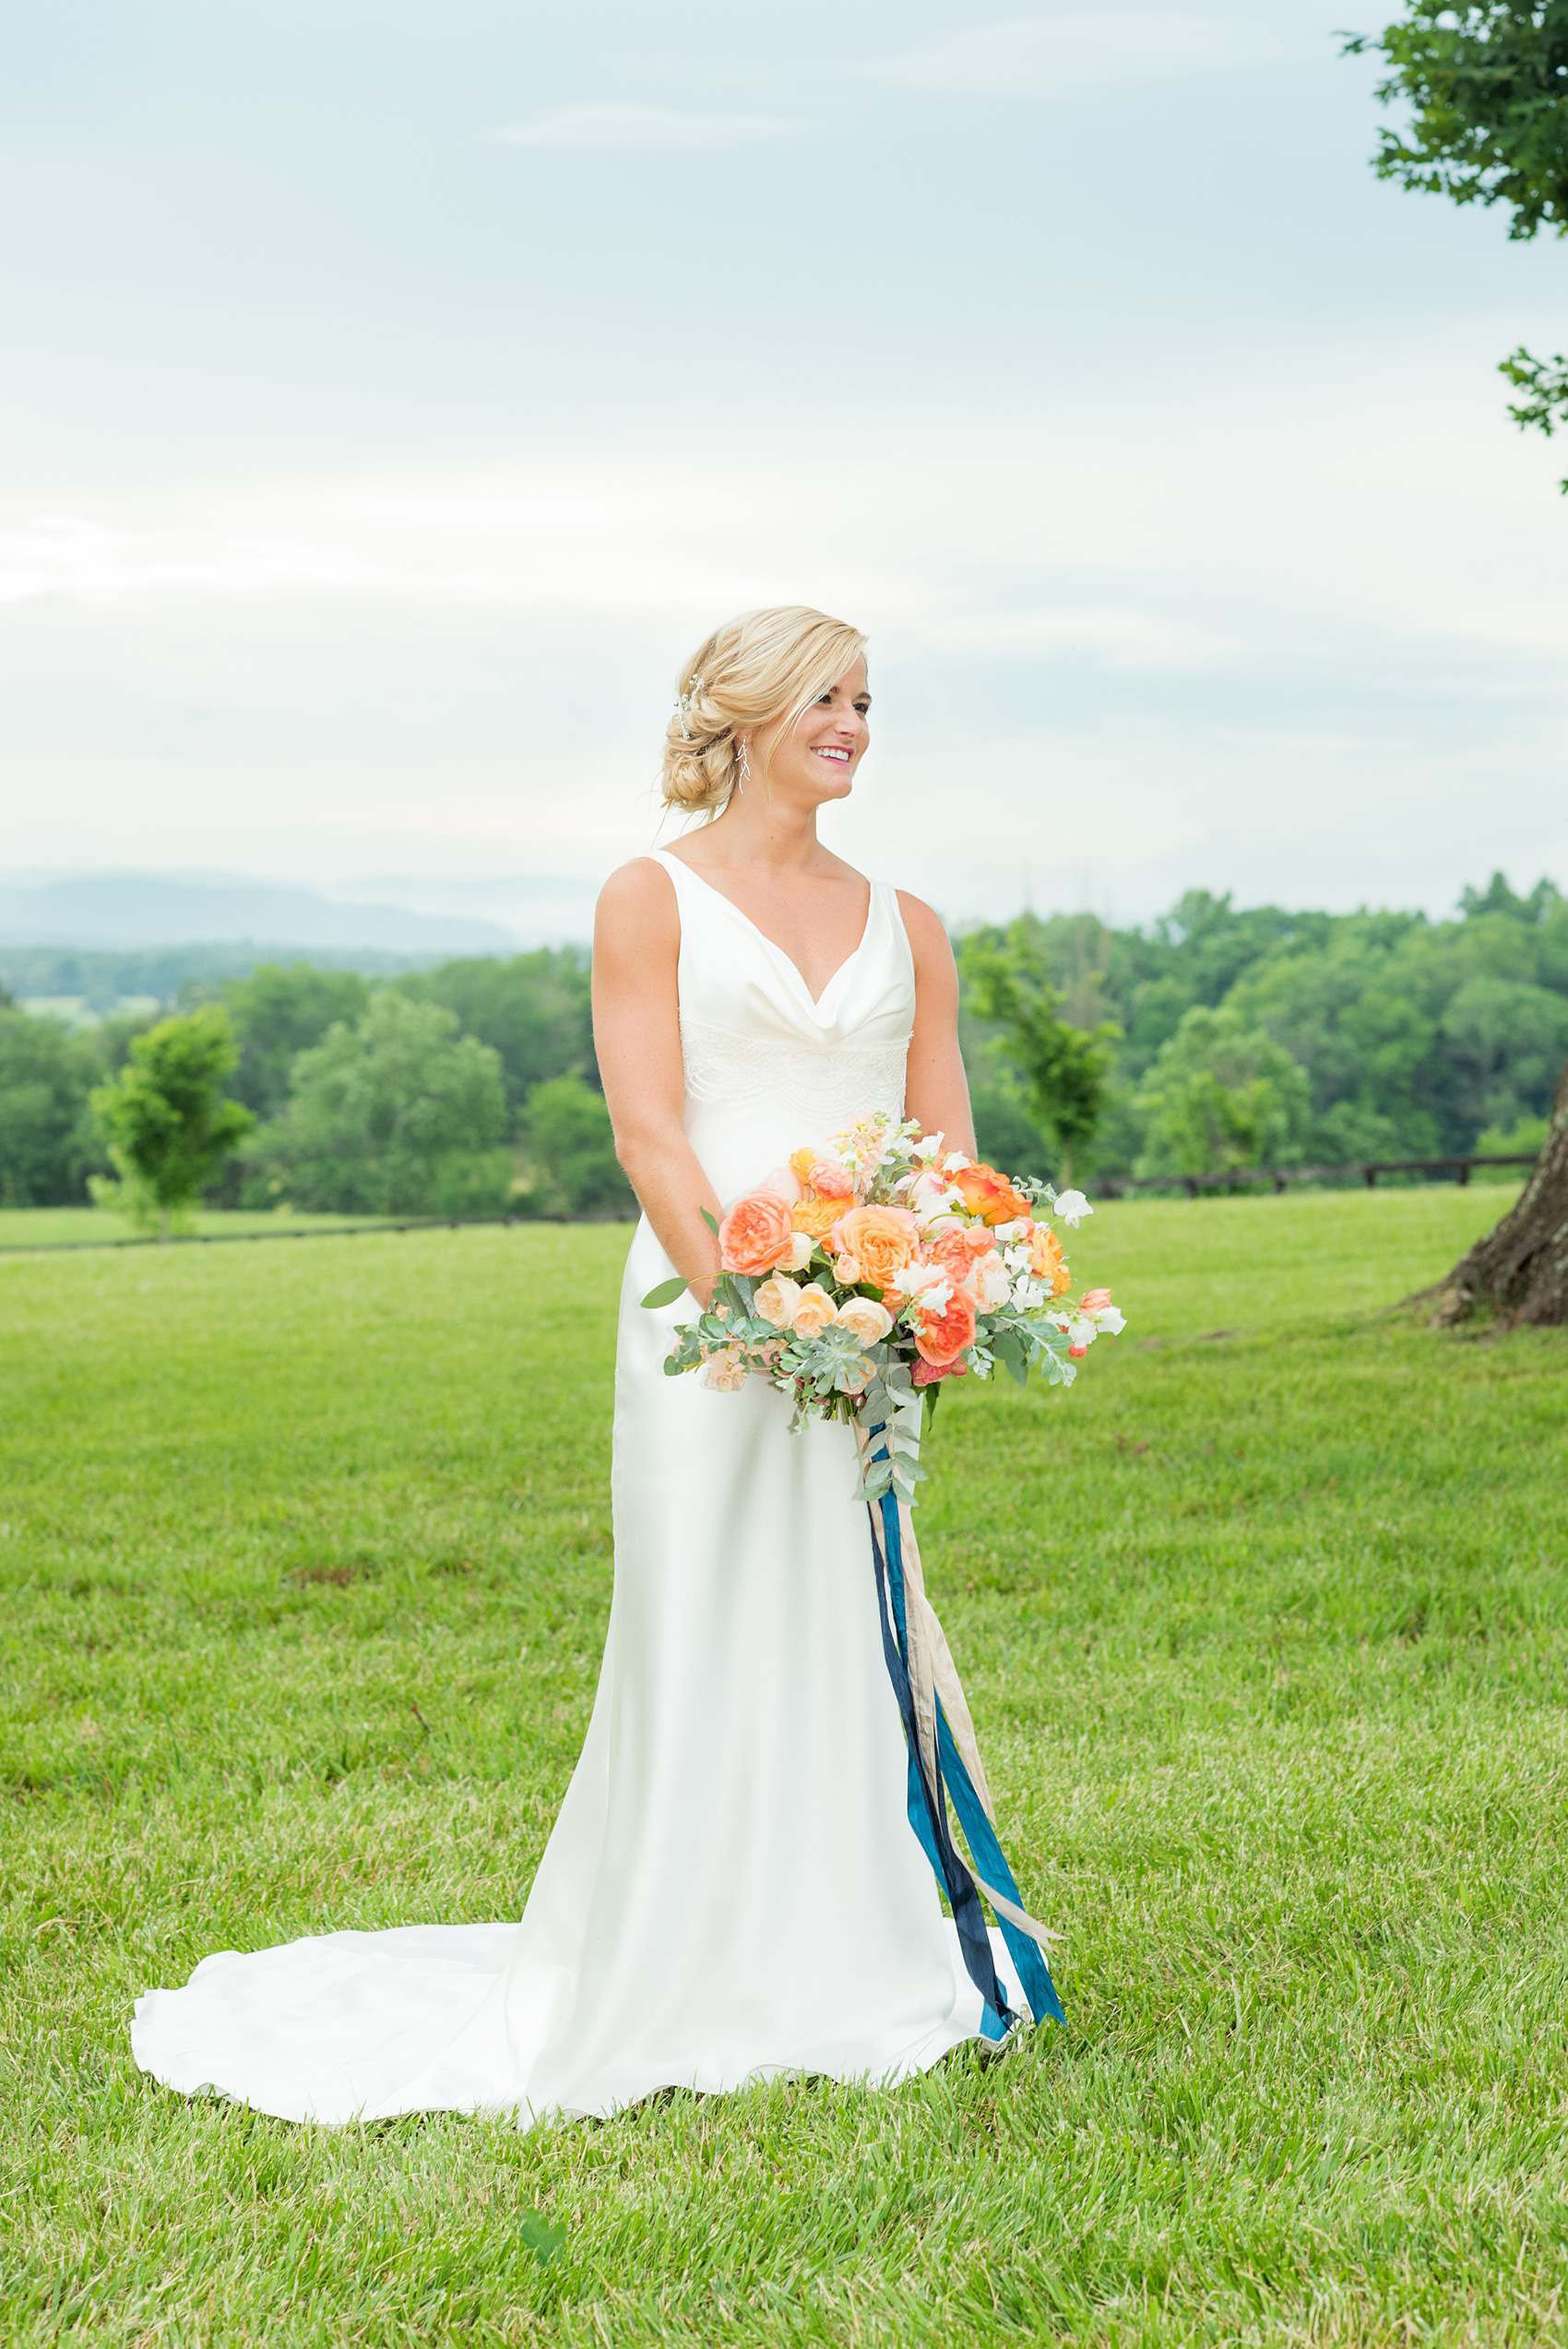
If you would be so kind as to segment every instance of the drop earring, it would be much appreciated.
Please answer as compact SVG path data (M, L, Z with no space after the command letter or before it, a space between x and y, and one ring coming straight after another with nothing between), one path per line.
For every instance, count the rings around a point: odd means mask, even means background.
M742 740L739 746L738 789L742 794L747 782L750 779L750 772L748 750L745 741Z

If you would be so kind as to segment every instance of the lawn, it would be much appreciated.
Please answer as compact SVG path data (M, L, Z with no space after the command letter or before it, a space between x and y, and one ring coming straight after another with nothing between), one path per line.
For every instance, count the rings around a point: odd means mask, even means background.
M1560 1829L1568 1781L1568 1333L1455 1337L1391 1309L1496 1216L1503 1193L1434 1189L1106 1207L1077 1236L1079 1268L1113 1284L1132 1326L1092 1353L1072 1396L955 1390L936 1421L921 1533L928 1575L965 1676L1027 1904L1069 1934L1057 1971L1069 2018L989 2066L968 2053L892 2093L801 2081L720 2101L671 2095L609 2122L538 2129L438 2116L330 2134L166 2094L131 2067L125 2023L137 1990L181 1980L204 1951L340 1926L517 1914L586 1725L610 1592L607 1419L621 1229L538 1227L0 1260L6 2128L0 2139L0 2334L6 2343L1543 2343L1568 2340L1568 1959Z

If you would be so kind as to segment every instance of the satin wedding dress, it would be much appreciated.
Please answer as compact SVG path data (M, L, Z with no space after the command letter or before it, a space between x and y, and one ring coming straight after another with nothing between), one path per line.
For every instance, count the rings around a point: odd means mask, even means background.
M601 1675L583 1751L519 1922L334 1933L255 1952L209 1955L182 1990L153 1990L137 2002L132 2042L138 2065L177 2091L217 2089L273 2116L336 2123L434 2109L512 2113L525 2125L550 2116L606 2115L667 2085L717 2092L790 2071L890 2083L981 2032L982 2007L907 1812L906 1740L888 1675L852 1429L818 1422L792 1435L786 1399L758 1379L733 1394L661 1370L671 1330L693 1304L645 1311L638 1301L672 1270L645 1220L633 1237L621 1294L613 1425L614 1590ZM735 907L679 859L659 854L678 900L685 1133L722 1202L754 1186L797 1148L877 1107L900 1115L915 996L912 960L894 889L873 884L861 943L814 1002L798 968ZM993 1932L998 1975L1015 2003L1018 1980Z

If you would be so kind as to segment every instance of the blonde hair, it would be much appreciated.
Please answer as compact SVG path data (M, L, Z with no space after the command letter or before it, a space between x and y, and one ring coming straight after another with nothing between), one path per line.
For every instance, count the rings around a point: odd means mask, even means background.
M867 644L867 637L849 625L806 606L766 608L741 614L713 633L684 665L679 680L679 702L667 729L662 765L662 794L665 805L687 814L720 815L733 793L739 774L738 733L783 719L786 732L819 697L838 681Z

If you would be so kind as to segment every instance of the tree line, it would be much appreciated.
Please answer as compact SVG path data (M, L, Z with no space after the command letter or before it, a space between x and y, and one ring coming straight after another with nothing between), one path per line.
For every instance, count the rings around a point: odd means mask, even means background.
M1151 925L1114 927L1087 915L1019 918L959 937L963 1038L981 1153L1014 1172L1063 1178L1532 1150L1544 1143L1554 1080L1568 1054L1568 900L1548 880L1520 897L1498 875L1445 922L1405 912L1292 912L1194 891ZM614 1214L630 1209L593 1060L587 951L569 947L378 976L297 961L182 982L168 1014L110 1019L85 1031L0 1004L0 1204L28 1207L125 1195L127 1151L160 1147L158 1101L209 1091L209 1126L193 1125L211 1203L374 1214Z

